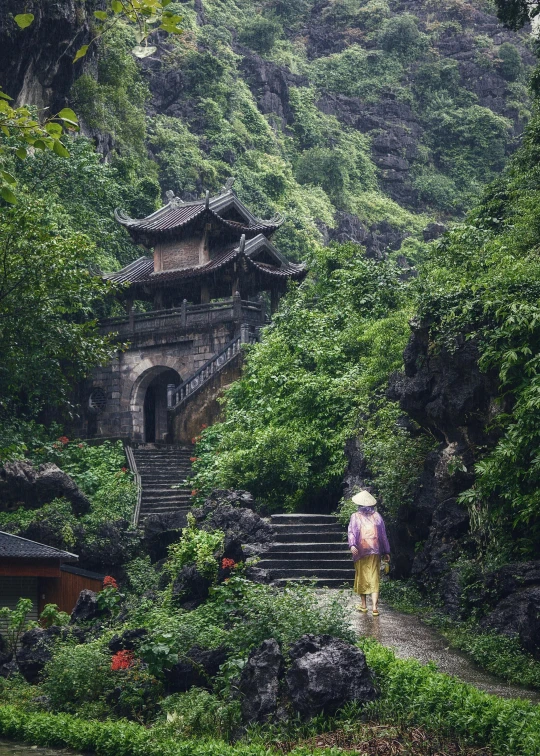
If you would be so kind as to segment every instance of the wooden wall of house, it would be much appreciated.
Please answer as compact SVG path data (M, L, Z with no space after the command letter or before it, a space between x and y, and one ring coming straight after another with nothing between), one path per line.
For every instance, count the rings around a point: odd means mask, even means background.
M87 577L67 572L61 572L60 578L41 578L39 590L39 612L41 612L46 604L51 603L57 604L60 610L71 614L82 589L88 589L98 593L102 588L102 580Z

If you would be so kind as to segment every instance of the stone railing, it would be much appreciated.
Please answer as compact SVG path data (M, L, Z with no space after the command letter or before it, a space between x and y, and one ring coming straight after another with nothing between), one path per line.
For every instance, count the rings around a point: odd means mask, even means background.
M218 373L236 357L241 350L241 345L247 343L253 343L257 338L256 334L252 333L247 325L243 324L241 328L241 334L235 338L209 360L192 376L177 387L171 384L167 388L167 403L168 409L177 409L202 388L214 375Z
M189 304L184 300L181 307L138 313L133 313L129 316L110 318L101 322L101 329L107 332L117 331L121 337L127 337L131 334L137 333L184 330L188 331L193 328L203 327L223 322L239 322L259 327L265 323L265 315L263 303L242 300L238 294L231 298L217 302L197 305Z

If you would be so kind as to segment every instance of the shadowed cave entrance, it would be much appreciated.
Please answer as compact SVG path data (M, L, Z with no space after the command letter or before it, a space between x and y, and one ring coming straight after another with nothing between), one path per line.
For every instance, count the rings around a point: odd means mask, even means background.
M166 440L172 441L167 436L168 431L167 422L167 387L170 383L177 387L181 382L181 378L178 372L172 369L167 368L154 377L148 385L146 389L144 400L144 442L149 443Z

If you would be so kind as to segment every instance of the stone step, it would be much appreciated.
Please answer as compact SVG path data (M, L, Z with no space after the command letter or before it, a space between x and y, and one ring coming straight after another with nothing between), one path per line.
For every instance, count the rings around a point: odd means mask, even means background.
M341 532L330 533L326 531L316 532L298 532L286 533L280 532L276 534L276 541L282 544L291 543L315 544L318 543L327 543L332 542L342 546L347 543Z
M336 534L340 535L345 533L344 529L338 524L334 525L334 524L325 525L316 523L315 524L291 525L289 524L277 525L272 521L272 526L277 535L286 534L296 534L301 535L309 533L316 534L321 533Z
M334 569L330 568L299 568L295 569L283 568L272 569L272 575L274 579L302 578L309 579L318 579L327 578L347 580L354 580L354 570L351 565L351 569L347 569L340 567Z
M351 588L354 584L354 580L344 580L340 578L324 578L312 580L298 579L299 578L288 579L282 578L273 581L273 585L281 588L286 587L289 583L293 585L308 582L316 587L324 588L323 587L335 589Z
M185 486L179 487L172 487L176 485L172 483L170 484L164 484L159 486L155 485L149 486L144 486L144 490L146 493L159 494L172 494L183 493L190 494L191 489Z
M287 572L288 573L292 570L296 570L301 572L315 573L320 574L321 570L330 569L345 570L350 569L354 572L354 568L352 560L350 556L341 559L325 560L325 561L313 559L313 560L263 559L256 566L269 570L273 573L278 570Z
M340 526L335 515L310 514L282 514L272 515L271 518L272 525L291 524L301 525L306 524L336 524Z
M143 497L147 499L165 500L174 499L182 499L191 500L191 492L185 489L171 489L162 491L146 490L143 487Z
M280 552L276 553L271 550L260 556L263 561L302 561L306 563L319 562L336 562L348 561L352 563L352 557L350 551L341 551L319 552L315 550L300 552L294 552L286 553Z
M288 543L283 543L277 542L272 546L271 551L266 553L278 554L281 553L294 553L298 552L317 553L319 549L323 552L340 552L347 548L347 542L342 540L337 540L330 542L319 542L315 543L303 542L296 543L292 542Z

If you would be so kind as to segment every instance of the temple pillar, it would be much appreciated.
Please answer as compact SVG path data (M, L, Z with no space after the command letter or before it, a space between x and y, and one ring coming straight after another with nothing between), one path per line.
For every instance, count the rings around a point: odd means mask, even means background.
M154 308L155 310L159 310L164 309L164 305L163 292L162 290L159 290L155 293L154 298Z
M279 305L280 297L280 293L277 289L273 288L271 290L271 314L274 314L277 310Z
M205 304L210 302L210 289L208 285L207 284L203 284L202 286L201 284L200 295L200 302L201 304Z

